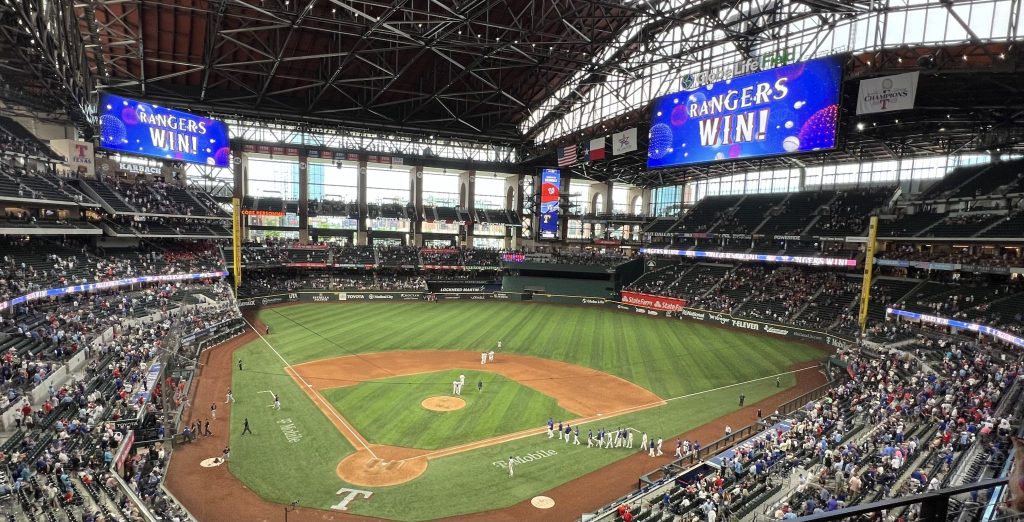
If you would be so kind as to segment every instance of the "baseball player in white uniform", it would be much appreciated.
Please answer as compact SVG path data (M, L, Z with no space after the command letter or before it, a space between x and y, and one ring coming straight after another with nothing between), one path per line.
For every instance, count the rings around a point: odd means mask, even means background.
M482 352L481 355L481 364L486 364L487 360L487 352Z
M508 460L508 468L510 479L514 474L513 469L514 465L514 461L512 457L510 456Z
M453 388L452 389L452 395L458 395L458 389L459 381L455 379L452 383Z
M662 446L663 442L662 438L659 437L657 440L657 448L656 455L658 456L662 456L663 454Z
M627 447L630 449L634 448L633 447L633 437L634 437L632 429L627 428L627 437L626 435L627 443Z
M488 351L488 362L493 362L495 353L492 349L489 353Z
M648 437L646 433L647 432L643 432L641 442L641 449L642 451L647 449L648 447Z

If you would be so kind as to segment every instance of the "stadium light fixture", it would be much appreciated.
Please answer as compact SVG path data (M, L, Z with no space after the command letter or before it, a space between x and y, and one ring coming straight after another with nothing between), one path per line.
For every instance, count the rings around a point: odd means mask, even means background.
M857 129L859 130L863 130L865 127L863 122L858 122L857 125Z

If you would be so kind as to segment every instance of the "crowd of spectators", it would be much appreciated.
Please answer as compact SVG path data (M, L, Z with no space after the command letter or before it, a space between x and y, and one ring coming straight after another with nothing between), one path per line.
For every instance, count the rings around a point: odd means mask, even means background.
M311 275L298 272L285 274L273 272L250 272L245 278L238 294L244 296L262 295L278 292L292 292L302 290L347 291L427 291L426 279L418 275L398 274L390 274L379 272L352 274Z
M53 153L43 145L38 140L21 138L16 136L6 129L4 124L10 120L3 117L0 121L0 154L17 154L45 158L52 157Z
M667 486L617 508L617 521L671 513L678 520L694 522L726 520L758 510L770 519L785 520L832 511L885 498L936 490L946 485L955 466L974 464L965 459L974 447L992 473L998 470L1011 448L1010 436L1016 431L1020 406L1001 403L1021 373L1022 357L996 348L942 336L922 337L906 349L854 348L840 351L837 356L849 369L823 395L787 417L758 418L759 433L734 446L731 455L724 453L719 471L704 466L677 477ZM889 513L896 520L916 520L919 507L915 506ZM976 467L971 469L975 480L983 472Z
M886 259L939 263L1001 267L1024 267L1024 249L1017 247L1010 247L994 249L985 249L974 247L953 247L950 251L935 252L919 249L916 245L900 245L889 251L879 253L876 257Z
M51 335L73 340L75 351L85 350L85 371L63 384L50 384L43 404L34 407L25 399L17 399L14 432L0 450L0 459L10 470L10 482L0 481L0 493L14 495L23 512L41 514L63 511L70 519L95 521L117 519L141 520L142 515L126 495L117 492L118 482L110 470L114 452L134 423L127 421L143 415L162 413L162 398L177 394L179 387L158 383L150 388L144 379L149 365L175 347L165 343L170 332L189 332L241 316L232 302L229 288L222 282L201 281L192 283L160 284L129 291L115 289L95 294L74 294L46 301L32 302L15 307L13 316L5 319L4 330L17 326L19 335L30 335L20 325L45 317L38 328ZM166 519L185 520L184 511L159 489L166 467L166 453L158 443L147 452L135 452L124 463L123 479L151 511ZM191 295L197 293L208 297L189 309L172 306L177 294ZM139 317L131 303L141 303L149 316ZM178 261L196 254L181 252ZM4 366L14 361L5 353ZM29 362L23 362L22 370L33 368Z
M219 248L212 243L203 241L195 242L151 243L138 248L110 249L89 246L87 242L73 239L49 240L37 238L9 237L0 240L0 248L5 252L0 259L0 302L38 290L114 280L142 275L163 274L179 274L211 271L223 266Z

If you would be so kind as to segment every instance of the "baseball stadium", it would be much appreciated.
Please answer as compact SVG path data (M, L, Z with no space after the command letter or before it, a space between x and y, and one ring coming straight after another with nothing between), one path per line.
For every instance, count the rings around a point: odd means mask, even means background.
M0 522L537 521L620 522L987 522L1024 520L1024 221L1024 0L572 0L163 0L0 0L0 436Z

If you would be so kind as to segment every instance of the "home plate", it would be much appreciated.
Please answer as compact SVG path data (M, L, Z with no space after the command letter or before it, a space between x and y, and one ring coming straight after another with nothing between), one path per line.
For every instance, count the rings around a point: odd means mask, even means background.
M201 461L200 465L205 468L209 468L219 466L225 461L221 458L209 458Z
M548 509L552 508L556 504L552 498L545 496L536 496L531 499L531 504L535 507L541 509Z

